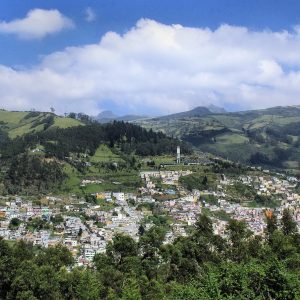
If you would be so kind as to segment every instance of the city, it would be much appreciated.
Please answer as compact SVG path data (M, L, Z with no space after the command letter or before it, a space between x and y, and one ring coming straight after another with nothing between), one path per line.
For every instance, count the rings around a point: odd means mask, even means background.
M39 205L30 201L25 201L20 197L1 197L1 204L5 201L5 205L0 205L0 236L9 240L23 240L42 247L50 247L59 244L63 244L70 250L78 265L91 265L94 255L98 253L105 253L107 243L112 240L115 234L125 234L138 241L141 229L146 230L154 225L152 219L154 206L159 215L167 217L168 230L166 234L164 243L172 243L178 236L186 236L188 228L195 224L199 214L205 212L212 217L215 234L226 237L225 230L229 218L246 221L249 229L257 235L264 235L266 228L266 219L270 213L275 213L280 221L284 209L288 209L293 213L293 217L300 228L300 194L295 190L299 182L297 178L278 173L274 174L268 170L263 170L249 167L249 174L259 172L259 175L241 175L236 178L230 178L221 173L215 189L200 190L196 189L189 191L182 186L179 179L194 173L185 165L184 170L180 170L180 162L177 157L177 170L143 171L139 173L144 185L134 193L108 191L91 194L96 203L89 203L83 198L70 197L67 204L60 196L45 196ZM253 207L238 202L228 189L237 183L253 188L256 194L263 196L275 195L278 200L278 206L271 208L267 206ZM81 181L81 185L96 184L101 185L101 180L86 180Z

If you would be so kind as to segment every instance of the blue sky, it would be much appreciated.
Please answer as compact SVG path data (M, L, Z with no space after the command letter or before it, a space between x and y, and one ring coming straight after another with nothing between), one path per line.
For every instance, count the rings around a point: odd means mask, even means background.
M0 19L7 21L18 18L23 18L29 10L34 8L57 9L65 15L76 21L76 30L69 31L41 40L26 42L16 39L12 36L0 35L0 59L0 63L8 65L28 64L36 62L40 55L45 55L65 47L97 42L106 31L114 31L122 33L131 28L141 18L149 18L167 24L179 23L185 26L198 27L207 27L214 29L224 23L232 25L245 26L254 30L268 29L277 31L284 30L291 30L294 25L300 24L300 1L294 0L279 1L275 0L259 0L255 1L243 0L175 0L96 0L92 1L82 0L25 0L1 0L0 5ZM93 8L96 18L94 22L86 22L84 12L87 7Z
M2 74L7 80L0 81L0 90L21 89L18 93L8 93L1 99L4 107L11 109L27 109L31 106L46 110L51 103L58 108L59 113L69 110L84 110L89 113L112 108L120 113L124 112L160 114L187 109L197 105L212 103L230 108L252 108L268 106L273 102L268 101L264 104L257 98L264 97L269 98L275 95L283 101L275 100L275 104L295 104L294 94L285 91L289 88L276 83L281 75L293 87L299 67L297 52L298 31L294 29L300 24L300 2L292 0L280 1L276 0L238 1L162 0L158 1L134 0L50 0L1 0L0 5L0 19L3 26L0 25L0 65L4 69ZM234 72L239 61L229 61L227 66L221 66L219 71L205 52L198 56L196 52L192 54L195 60L209 61L207 66L199 65L199 69L188 69L177 61L188 59L189 43L195 47L203 48L201 42L206 29L210 30L210 47L217 44L222 48L221 41L227 46L231 42L228 52L245 37L245 45L253 45L253 51L262 54L247 61L249 55L245 55L245 67L249 72L249 77L255 75L258 79L253 81L244 79L225 82L222 86L209 82L222 74L229 77ZM124 60L120 61L120 68L134 68L131 79L132 87L126 89L118 83L127 77L115 64L115 60L111 60L111 72L107 74L107 66L102 66L106 58L100 55L107 46L102 44L93 53L99 61L99 67L92 78L84 83L85 94L79 93L73 85L67 85L72 81L81 82L81 77L76 77L69 67L61 70L61 61L53 60L53 54L59 51L64 54L62 59L72 61L72 66L77 65L76 71L84 74L87 68L86 59L82 60L82 47L97 45L108 32L113 32L121 38L120 43L110 36L107 38L110 49L110 56L118 57L122 56ZM27 14L36 8L46 12L55 10L67 23L49 33L38 32L33 36L19 29L6 29L14 20L26 18ZM31 75L34 83L38 77L42 82L47 80L46 76L51 72L51 78L68 73L70 77L64 88L73 92L67 95L64 91L51 95L52 99L43 99L48 90L41 87L39 92L22 87ZM147 46L153 50L147 54L146 49L137 49L139 43L143 43L144 34L149 38L148 31L155 36L163 32L162 39L174 38L173 43L185 51L187 55L177 56L161 69L160 65L170 58L165 52L171 44L166 44L165 49L154 40ZM147 84L153 74L151 69L155 67L160 70L154 77L166 72L163 77L173 81L186 77L196 81L195 85L186 84L176 91L169 81L165 83L169 90L151 83L151 89ZM271 53L267 45L259 45L258 41L263 40L263 35L267 33L271 43L278 43L278 33L283 35L284 30L293 36L280 37L286 42L281 52ZM185 41L182 35L188 34L190 27L198 30L199 43L194 46L193 39ZM101 90L93 87L98 84L96 74L102 74L99 86L118 77L117 82ZM257 70L263 68L264 74L258 74L250 65L257 61ZM128 54L125 50L129 44L133 54L142 51L136 56ZM17 81L14 87L8 86L11 77ZM64 89L58 85L50 80L49 85L53 84L53 89ZM151 20L139 26L137 22L142 19ZM173 28L171 24L180 24L184 29ZM245 28L248 32L240 32L236 34L238 28ZM242 70L238 70L236 76L244 77ZM253 41L253 35L259 34L261 38ZM75 47L71 54L67 51L69 47ZM243 53L246 49L240 49L236 57ZM131 38L136 40L135 48L131 43ZM133 62L130 66L126 64L126 59ZM87 21L88 9L91 15ZM132 33L127 40L127 32ZM141 76L135 77L136 71ZM153 67L148 62L153 61ZM238 92L234 93L235 86ZM223 28L224 24L229 27ZM283 54L284 50L288 55Z

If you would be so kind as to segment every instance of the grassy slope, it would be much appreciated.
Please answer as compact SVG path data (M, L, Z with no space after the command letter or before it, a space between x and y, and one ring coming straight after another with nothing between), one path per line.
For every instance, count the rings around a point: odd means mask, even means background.
M214 139L209 139L195 144L200 150L209 152L236 160L247 162L252 154L256 152L262 152L272 157L274 148L293 149L293 154L287 161L283 161L283 165L289 169L295 169L299 168L300 152L293 146L278 141L276 145L270 143L265 130L268 127L280 128L283 126L295 123L300 121L300 106L296 107L279 107L262 110L235 113L217 114L208 116L165 120L152 119L136 121L145 128L151 128L157 131L162 131L167 134L176 137L184 139L190 136L195 136L213 129L215 132ZM259 132L265 139L264 143L259 142L248 137L244 129ZM298 140L299 136L290 136L295 143ZM221 129L229 130L224 133L217 133Z
M112 171L102 168L98 169L94 167L88 168L86 174L82 174L74 168L68 164L65 164L64 171L68 175L68 179L63 183L62 191L68 193L80 194L87 193L85 194L107 191L128 191L132 192L137 190L136 189L140 184L140 180L138 171L132 170L124 170ZM80 187L80 184L83 179L87 179L89 178L99 179L103 182L99 184L89 184L84 187Z
M80 121L70 118L66 118L55 116L54 122L54 126L53 124L52 127L67 128L75 126L83 125L82 124Z
M106 145L101 144L94 155L89 158L89 160L92 164L92 166L88 167L85 174L79 172L69 164L65 164L64 170L69 177L63 185L62 190L68 193L82 194L87 193L85 194L107 191L136 191L136 189L140 184L139 172L135 170L128 170L128 169L113 171L101 166L100 163L125 162L120 156L116 154ZM89 184L84 187L80 187L80 184L83 179L99 179L103 182L99 184Z
M123 159L118 155L112 152L110 148L106 145L103 144L99 146L94 155L90 159L91 162L99 162L97 163L105 162L103 163L112 162L116 162L123 161Z
M52 114L49 113L42 113L44 112L37 113L33 116L28 118L29 112L20 112L0 111L0 115L1 129L7 131L10 137L13 138L29 133L42 131L44 128L43 121ZM79 121L74 119L55 116L54 119L54 123L51 127L67 128L68 127L77 126L83 124ZM34 125L38 122L42 124Z

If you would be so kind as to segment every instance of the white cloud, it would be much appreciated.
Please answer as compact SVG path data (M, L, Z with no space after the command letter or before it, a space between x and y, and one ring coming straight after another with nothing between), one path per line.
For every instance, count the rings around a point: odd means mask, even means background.
M37 9L33 9L28 12L25 18L21 19L16 19L9 22L4 21L0 21L0 33L17 34L20 38L31 39L42 38L47 35L59 32L65 29L69 29L74 27L74 23L68 18L55 9L51 10Z
M91 22L95 21L96 17L96 13L95 12L91 7L87 7L85 10L85 19L87 22Z
M31 69L14 70L4 66L0 67L0 99L2 106L11 109L29 109L33 107L44 111L53 105L58 112L71 111L82 111L94 115L111 101L113 106L118 106L134 112L147 113L157 111L163 114L187 109L200 105L212 104L221 105L237 105L243 108L260 108L279 105L289 105L300 104L300 31L296 30L292 32L252 31L242 27L223 25L214 31L207 28L190 28L177 25L164 25L151 20L142 19L130 30L123 35L112 32L106 33L99 43L76 47L70 47L45 57L40 64Z

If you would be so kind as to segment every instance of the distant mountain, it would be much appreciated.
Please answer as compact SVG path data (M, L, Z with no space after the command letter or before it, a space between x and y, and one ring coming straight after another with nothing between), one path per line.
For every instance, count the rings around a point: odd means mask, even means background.
M125 121L129 122L132 121L146 118L146 116L136 115L126 115L119 117L115 120L120 121Z
M180 113L153 119L142 120L135 122L146 128L156 131L160 131L170 136L173 136L185 141L189 142L202 151L207 152L233 160L241 162L254 164L283 169L287 169L300 174L300 106L288 106L286 107L276 107L265 109L227 113L219 113L223 111L210 106L210 108L218 113L212 113L208 108L199 107L187 112Z
M221 113L226 113L226 109L211 104L206 107L204 106L200 106L188 111L172 114L163 116L155 117L155 119L172 119L190 117L196 117L205 116L210 114ZM97 116L93 118L100 123L109 123L115 120L116 121L123 121L127 122L136 121L143 119L148 119L149 117L142 115L136 115L132 114L124 115L120 116L109 110L105 110L97 115Z
M124 121L128 122L145 118L145 116L135 115L129 115L119 116L115 114L111 111L107 110L108 111L104 111L98 114L94 119L100 123L109 123L115 120L116 121Z
M227 112L224 108L216 106L212 104L209 105L205 107L208 108L211 113L215 113L219 114L220 113L225 113Z
M217 113L224 113L227 111L223 108L212 105L208 105L210 106L200 106L196 107L191 110L183 112L176 113L159 117L158 117L154 119L165 120L176 119L194 117L200 117L209 115Z
M156 119L160 120L175 119L190 117L199 117L211 114L212 113L208 108L199 106L191 110L183 112L176 113L159 117L155 118Z
M103 119L113 119L119 117L111 111L109 110L105 110L98 114L96 118L100 120Z

